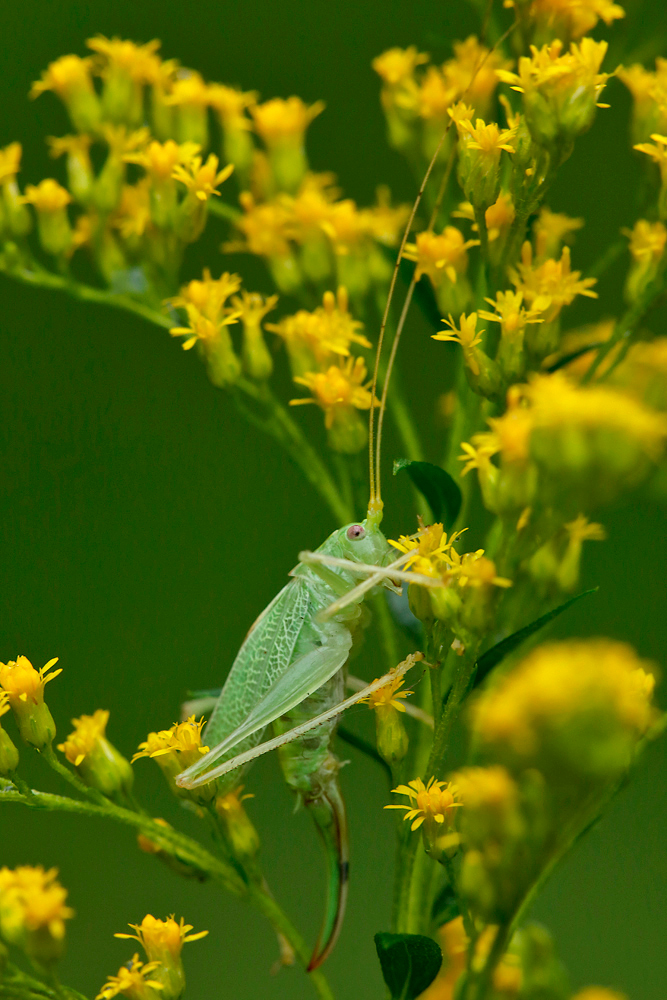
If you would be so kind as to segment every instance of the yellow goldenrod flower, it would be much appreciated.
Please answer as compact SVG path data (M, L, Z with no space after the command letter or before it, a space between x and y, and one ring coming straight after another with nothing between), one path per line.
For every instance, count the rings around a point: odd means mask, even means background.
M208 85L208 103L218 114L224 127L248 132L252 127L252 123L245 113L247 109L257 104L258 95L257 91L243 92L238 89L216 83Z
M550 298L537 296L533 301L532 305L527 309L523 306L523 292L506 291L497 293L495 300L487 298L486 301L497 311L491 312L484 310L479 311L480 318L491 321L500 323L502 337L517 341L521 340L526 324L543 322L543 310L551 304Z
M578 992L572 998L572 1000L627 1000L626 995L613 990L607 989L602 987L592 986Z
M62 673L62 668L52 670L59 658L52 658L40 671L36 670L25 656L19 656L16 661L0 664L0 687L7 693L10 705L14 713L23 740L41 750L52 743L56 731L54 721L48 708L44 702L44 689L46 684Z
M333 450L345 453L355 453L363 448L367 440L367 428L357 411L370 409L373 398L369 389L370 383L364 384L367 377L366 365L361 357L340 358L339 365L331 365L323 372L307 372L302 376L294 376L294 382L307 388L312 392L311 398L290 400L290 405L303 405L313 403L321 407L324 412L329 445Z
M471 122L465 119L456 123L464 140L465 148L469 150L477 150L486 158L491 161L498 161L502 150L512 153L516 150L512 141L516 133L516 128L510 128L503 130L495 123L486 124L483 120L478 118L474 127Z
M398 245L410 213L410 206L403 204L392 206L390 189L384 184L377 187L377 204L361 212L367 230L377 242L389 247L394 247Z
M76 768L82 778L89 786L97 789L106 795L112 795L122 790L130 791L133 781L133 772L129 763L106 738L106 729L110 712L97 709L92 716L84 715L76 719L72 719L74 730L58 748Z
M309 107L299 97L293 96L287 99L274 98L258 105L252 105L250 109L254 122L255 129L268 147L287 140L301 143L307 127L325 108L324 101L318 101Z
M517 73L501 70L497 71L500 79L511 85L513 89L523 94L523 108L532 137L539 144L549 146L562 140L570 141L590 127L600 95L610 75L599 71L608 47L607 42L584 37L580 43L572 42L569 52L563 53L563 44L559 39L541 47L531 46L531 56L522 56L519 60Z
M188 933L193 929L193 925L186 925L183 918L177 924L173 915L163 921L147 914L139 925L128 924L135 930L136 934L117 933L113 936L123 939L133 939L138 941L144 949L150 961L157 961L166 965L169 960L179 957L184 944L199 940L208 935L207 930L192 934Z
M640 219L635 224L632 230L625 229L621 230L629 239L629 250L634 260L638 263L644 265L653 263L661 258L667 241L667 229L663 223L658 221L653 223L646 220Z
M235 856L241 861L250 861L255 858L260 846L260 839L242 804L246 800L254 797L251 793L241 794L245 786L241 785L224 794L217 795L215 802L215 809L223 825Z
M509 194L501 191L498 196L495 202L486 209L485 214L485 221L487 229L487 236L489 243L494 242L509 229L515 217L515 209Z
M283 202L276 201L257 204L250 192L243 192L238 199L244 212L243 217L235 223L245 237L246 243L231 242L222 246L225 252L235 252L242 250L271 259L276 258L289 258L291 253L289 241L293 232L293 222L291 213Z
M103 35L96 35L95 38L89 38L86 45L101 57L100 63L97 67L103 76L107 75L111 70L120 69L129 76L142 83L152 79L156 60L155 52L160 48L160 43L156 38L144 45L139 45L126 39L118 38L107 38Z
M448 558L453 545L466 529L448 535L443 529L443 523L436 523L421 528L416 536L400 536L397 541L388 539L390 545L404 553L411 553L410 557L404 564L403 568L408 571L411 567L416 573L431 576L440 575L442 564L450 565L452 561Z
M366 697L360 700L360 703L367 703L372 709L379 710L392 708L400 712L405 712L405 707L401 700L409 697L412 692L408 691L399 691L405 682L404 677L394 678L394 679Z
M428 61L429 56L424 53L420 53L415 46L409 46L406 50L398 47L391 48L373 59L371 65L375 72L380 76L383 81L391 86L395 86L413 75L416 67Z
M412 692L399 690L404 684L404 676L392 680L360 701L369 705L375 714L376 740L378 752L385 762L392 766L400 762L406 755L409 744L408 736L399 713L405 713L406 710L402 700L410 696Z
M443 319L444 324L450 328L450 332L442 332L431 336L434 340L458 343L463 348L466 364L474 375L480 375L480 367L477 346L483 342L482 334L486 331L476 329L477 323L477 313L473 312L467 317L463 312L459 319L459 326L457 327L451 314L447 320Z
M461 556L453 548L450 553L451 564L446 573L447 579L453 579L460 588L468 587L477 588L492 586L507 588L512 586L512 581L506 578L497 575L495 563L484 555L484 550L480 549L474 552L466 553Z
M91 58L84 58L74 55L66 55L51 63L43 73L41 80L33 83L29 97L34 98L51 89L62 98L66 98L71 91L92 85L90 80Z
M233 171L233 164L229 164L218 172L219 158L211 153L203 165L201 156L193 156L186 165L178 164L172 169L172 178L184 184L195 197L202 202L206 202L211 195L217 195L221 193L215 189L228 178Z
M273 362L264 340L262 328L262 321L267 314L274 309L278 300L278 295L265 297L258 293L250 293L243 289L241 297L235 296L232 300L232 305L238 313L243 324L242 361L246 372L253 378L259 380L265 380L271 375L273 368Z
M502 129L495 123L486 124L483 119L478 118L474 127L467 118L457 118L456 123L459 139L458 177L466 196L476 209L485 211L496 201L500 186L500 158L503 151L514 154L516 147L515 142L517 127Z
M195 142L205 150L209 143L208 108L210 95L208 86L198 72L192 70L178 69L170 83L169 92L162 98L164 105L174 110L176 135L180 143Z
M452 779L457 788L461 802L464 808L469 810L490 809L506 810L515 806L517 801L518 791L516 784L504 767L496 765L488 767L466 767L457 772Z
M581 271L571 271L571 257L569 247L563 247L560 260L548 259L540 263L533 263L533 252L530 244L527 240L522 247L521 261L512 277L512 281L518 291L522 293L527 304L545 312L544 321L550 322L557 317L563 307L570 304L577 295L596 298L598 294L591 289L598 279L592 278L581 279Z
M273 185L275 190L296 193L308 169L308 165L304 149L304 138L306 129L314 119L324 110L325 104L321 100L309 107L298 97L293 96L285 100L277 98L250 107L250 112L253 118L255 130L267 147Z
M362 333L363 324L350 315L347 291L342 285L335 295L329 291L324 293L322 306L312 311L300 310L296 314L285 317L277 324L266 324L267 329L279 335L285 343L293 376L302 376L316 368L322 368L334 358L345 358L350 356L350 345L354 343L370 349L371 344Z
M535 236L536 256L539 261L548 258L556 258L561 251L562 242L569 242L568 237L584 226L584 220L579 218L572 218L563 213L554 213L547 206L542 206L538 217L533 224L533 231Z
M337 409L351 407L364 410L369 409L371 404L371 394L367 386L363 384L367 377L366 365L361 357L348 357L337 366L330 366L325 372L308 372L303 377L297 376L293 380L298 384L303 385L312 391L313 397L309 399L296 399L290 401L290 405L299 405L316 402L325 412L325 424L328 429L333 425Z
M219 84L210 84L208 88L209 104L217 114L223 131L223 145L224 159L233 165L239 176L239 182L242 187L247 186L252 165L255 148L251 135L252 123L246 112L251 106L256 104L259 96L256 91L244 92L237 89Z
M38 213L49 214L59 212L72 201L71 194L54 179L49 178L42 180L37 186L28 184L24 198L25 202L34 206Z
M185 790L175 785L175 777L190 766L199 761L202 755L208 752L209 746L202 746L201 734L205 723L203 716L197 723L193 714L185 722L173 724L168 730L149 733L147 740L139 744L139 748L132 758L132 763L143 757L149 757L155 759L176 795L196 800L208 801L215 796L215 782L210 782L192 791Z
M174 327L169 330L171 336L186 336L182 346L184 350L191 350L196 344L200 346L206 359L209 377L215 386L224 387L233 384L241 373L241 364L234 351L228 327L238 321L240 313L233 311L213 321L203 314L194 306L187 304L188 326Z
M467 268L467 249L480 244L478 240L465 240L460 230L452 226L446 226L440 236L428 230L417 234L415 244L407 243L403 255L406 259L416 261L416 278L418 279L424 274L428 275L435 287L439 286L445 277L452 283L456 283L458 277L464 274Z
M667 134L667 60L657 57L655 73L647 70L641 65L636 64L627 68L619 67L616 73L633 95L633 105L632 135L634 142L645 142L652 133Z
M187 166L200 151L200 145L187 142L179 145L171 139L163 143L152 140L142 152L128 153L124 156L124 161L141 165L155 180L163 183L171 179L176 165Z
M624 771L631 761L637 743L645 734L656 717L651 698L655 681L648 664L640 659L628 645L604 639L545 644L523 659L521 664L477 700L473 712L474 731L484 742L503 747L521 759L529 762L540 760L540 768L566 766L594 777Z
M5 184L13 181L20 168L22 153L22 146L19 142L14 142L0 150L0 183Z
M607 536L605 529L600 523L589 522L585 516L581 514L572 521L565 524L564 526L568 533L571 541L574 543L580 543L586 540L605 540Z
M95 131L101 119L101 108L99 99L93 87L91 75L92 59L88 58L83 59L75 55L66 55L51 63L43 73L41 79L33 83L30 92L30 97L34 98L49 90L55 92L65 104L75 127L79 132Z
M109 222L112 227L119 230L124 239L128 240L142 236L150 226L151 218L150 183L149 178L145 178L134 185L123 185L118 206L110 217Z
M190 934L193 926L185 924L183 917L178 924L172 915L163 921L147 914L139 925L129 924L136 934L117 933L113 936L122 939L132 939L138 941L144 949L150 965L156 962L152 975L154 981L161 984L162 990L160 994L162 1000L178 1000L182 994L185 987L185 976L181 959L181 952L184 944L200 940L210 932L206 931Z
M156 1000L161 994L153 991L163 991L163 985L154 975L160 966L159 962L144 963L140 961L138 953L125 965L121 966L116 976L109 976L108 981L101 989L95 1000L109 1000L121 994L131 1000Z
M461 94L458 86L447 80L441 70L434 66L429 66L424 76L420 82L417 98L418 114L425 120L438 122L441 132L443 124L447 122L448 118L447 111L456 101Z
M426 784L418 777L406 785L402 784L392 790L393 793L408 796L409 804L393 804L383 807L387 809L401 809L406 811L403 819L411 824L410 828L413 832L423 826L424 839L426 848L433 856L450 855L456 850L460 838L453 830L456 819L456 811L461 805L457 788L454 784L437 780L431 776Z
M516 8L519 17L534 21L543 32L547 31L555 36L564 35L577 39L593 30L600 19L609 27L615 20L625 17L625 11L621 6L609 0L533 0L527 4L517 3L513 0L505 0L504 6Z
M207 107L210 99L210 93L209 88L199 73L192 70L181 70L173 82L170 94L165 99L166 103L177 106L188 105Z
M449 85L457 89L459 96L466 95L466 100L470 101L479 115L483 117L488 109L494 91L499 81L498 70L508 68L513 64L503 59L501 51L490 50L479 42L476 36L472 35L462 42L455 42L453 46L454 58L445 62L442 68L445 79Z
M31 959L46 967L60 959L64 948L65 922L74 915L74 911L66 905L67 891L57 881L58 870L54 868L47 871L42 867L23 866L12 870L5 867L0 869L0 931L7 942L22 948Z
M114 37L110 39L99 35L86 41L87 47L96 53L100 58L96 68L102 76L107 76L111 73L119 70L138 82L150 82L153 78L156 66L161 61L155 54L161 43L155 39L143 45L137 45L135 42Z
M94 178L93 170L89 152L92 139L90 135L83 134L79 135L69 135L62 137L47 137L47 142L50 148L50 154L54 159L66 154L66 159L69 188L75 199L83 204L87 204L90 199Z
M166 301L172 306L185 308L193 307L213 323L217 322L221 315L228 297L239 290L241 283L241 276L224 271L218 279L212 279L210 269L204 268L202 280L194 279L180 289L180 295Z

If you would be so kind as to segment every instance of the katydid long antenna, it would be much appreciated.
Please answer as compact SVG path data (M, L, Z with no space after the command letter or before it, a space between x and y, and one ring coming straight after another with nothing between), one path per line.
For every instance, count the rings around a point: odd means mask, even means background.
M378 524L382 516L383 503L381 497L380 468L382 433L390 380L401 337L415 288L417 270L416 266L405 298L392 344L383 386L379 409L376 436L374 412L377 402L377 386L380 360L385 331L394 294L401 260L418 208L440 152L454 120L450 117L450 121L442 134L422 180L404 231L393 271L381 324L376 351L372 382L369 421L369 475L370 493L367 518ZM430 218L428 230L433 228L453 169L455 154L453 146ZM516 19L480 60L474 71L467 87L460 99L464 101L477 75L487 60L509 36L517 23Z

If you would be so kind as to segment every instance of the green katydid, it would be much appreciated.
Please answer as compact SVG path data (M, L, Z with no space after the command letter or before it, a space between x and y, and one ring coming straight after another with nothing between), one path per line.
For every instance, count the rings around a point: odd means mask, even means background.
M190 788L218 779L220 791L231 790L240 778L239 768L256 756L277 748L285 779L311 813L324 842L328 869L328 894L325 918L308 969L316 969L333 949L344 916L348 871L347 831L345 809L337 778L339 764L329 747L341 710L369 693L368 687L343 703L346 665L352 649L370 616L363 606L366 596L383 586L400 594L399 580L407 576L400 568L408 556L396 555L379 528L383 505L375 490L375 476L371 470L372 493L367 518L334 531L315 552L303 552L290 580L254 623L239 651L216 701L204 737L211 750L176 779L179 785ZM272 726L276 736L265 743L260 742L267 727ZM198 708L211 707L211 698L198 701ZM370 686L374 688L391 679L388 675Z
M338 762L328 748L341 711L397 676L395 672L380 679L343 702L346 664L356 639L369 617L362 605L367 595L382 586L400 593L399 580L410 580L430 587L442 585L430 578L401 571L408 555L389 561L395 553L380 530L382 507L379 479L381 435L390 376L415 283L409 287L390 354L378 416L377 437L374 443L374 414L380 353L400 262L423 193L447 133L446 128L423 179L404 232L388 294L375 357L369 422L370 498L366 520L336 529L316 551L300 553L298 565L291 573L292 578L251 627L214 706L204 737L213 748L175 780L188 789L216 779L231 789L239 780L239 768L261 754L277 748L286 781L310 810L324 841L329 869L328 899L325 917L308 969L316 969L332 951L344 916L348 867L345 808L337 782ZM396 670L403 674L417 659L412 655ZM275 737L262 744L262 734L271 724ZM471 83L488 57L488 52L475 70ZM439 205L438 199L429 225L432 229Z

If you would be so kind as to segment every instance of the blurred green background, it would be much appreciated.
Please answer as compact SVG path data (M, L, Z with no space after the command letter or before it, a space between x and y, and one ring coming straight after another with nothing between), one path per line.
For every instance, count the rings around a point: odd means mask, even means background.
M70 717L102 707L111 709L110 738L129 755L149 729L170 725L186 689L220 684L250 623L280 587L300 548L317 546L335 526L299 473L263 438L241 421L223 394L208 384L201 364L161 331L132 317L0 280L0 428L2 460L0 660L26 655L38 666L56 654L65 672L47 691L62 736ZM388 182L403 201L413 197L415 184L399 157L387 150L371 58L389 46L415 44L444 59L452 41L476 30L475 11L464 3L296 0L240 2L26 0L0 7L0 146L17 138L24 144L23 184L53 173L43 136L67 131L64 113L51 94L29 103L27 90L49 61L66 52L84 53L84 40L97 32L145 41L161 37L163 54L201 71L205 77L276 95L326 100L328 110L312 126L309 148L314 169L335 171L347 195L368 204L378 182ZM186 949L190 997L197 998L308 998L312 991L299 968L269 976L277 951L271 932L255 912L212 887L187 884L138 851L130 831L94 821L34 813L8 806L0 810L0 864L57 864L78 915L69 928L63 979L90 996L131 952L111 935L150 912L160 917L173 912L211 935ZM667 973L667 862L666 743L652 746L631 785L553 878L534 911L552 930L575 987L594 982L619 988L635 1000L662 1000ZM643 494L598 515L609 529L610 541L587 549L583 584L601 584L600 595L571 610L556 634L606 634L633 642L642 654L667 663L665 504ZM371 934L387 927L393 859L392 817L380 809L387 799L383 775L372 763L343 747L341 753L353 761L341 776L350 809L353 866L348 919L328 970L335 992L358 999L383 996ZM580 141L550 198L551 207L588 220L574 251L575 266L585 269L636 215L632 195L639 174L627 140L628 95L614 80L608 90L612 110L600 112L595 129ZM277 895L312 940L319 920L324 882L319 847L307 816L294 813L274 759L262 759L248 778L251 814L262 834L264 867ZM667 14L662 0L635 4L630 18L613 33L646 59L667 50ZM137 764L137 786L152 812L196 828L163 789L156 766L146 760ZM424 398L421 381L430 341L415 320L402 349L410 396ZM584 321L618 309L623 262L600 283L601 303L584 302L577 319ZM386 481L388 533L408 530L406 486ZM188 278L208 262L216 273L224 264L212 239L188 260ZM39 764L24 753L29 773L40 787L52 787ZM377 676L373 642L368 642L360 672ZM239 261L260 288L267 278Z

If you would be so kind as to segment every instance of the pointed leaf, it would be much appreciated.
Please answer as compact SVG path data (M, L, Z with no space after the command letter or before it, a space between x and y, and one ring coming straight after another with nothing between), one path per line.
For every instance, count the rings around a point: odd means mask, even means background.
M482 654L477 662L477 669L472 688L477 687L488 675L494 667L532 635L557 617L582 598L597 592L599 588L595 587L580 593L501 641Z
M449 922L459 916L460 910L458 899L451 885L446 883L435 899L432 908L432 919L435 925L439 927Z
M452 527L458 515L462 500L461 490L451 475L438 466L427 462L398 459L394 461L393 474L405 470L416 488L423 494L431 509L435 522L442 521L448 531Z
M421 935L382 933L376 934L374 938L384 980L390 991L392 1000L415 1000L433 981L439 972L442 962L442 951L433 939Z

